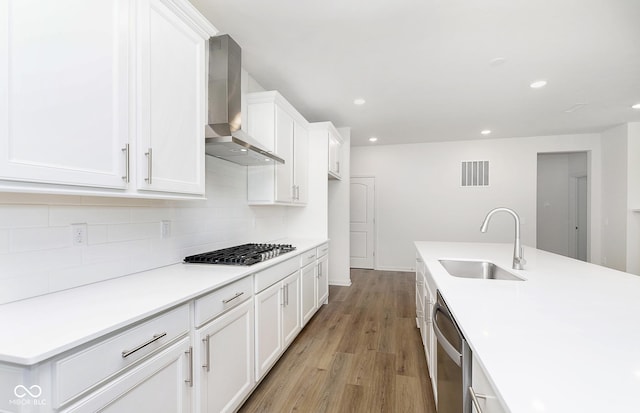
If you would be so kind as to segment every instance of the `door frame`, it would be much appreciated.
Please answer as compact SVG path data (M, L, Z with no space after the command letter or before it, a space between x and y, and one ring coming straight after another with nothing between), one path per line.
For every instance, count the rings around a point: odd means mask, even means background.
M541 155L574 154L582 153L586 154L586 174L569 174L571 179L577 178L581 176L586 176L587 190L587 203L586 207L587 219L587 241L586 262L591 262L592 258L592 231L594 224L592 221L592 202L593 190L592 186L593 182L593 154L592 150L577 149L575 150L553 151L538 151L536 154L536 176L539 162L539 158ZM570 186L569 191L573 190L570 181L569 186ZM538 222L536 220L536 231L537 231ZM536 192L536 206L537 204L537 194ZM537 209L536 207L536 218L537 220ZM536 185L538 184L536 177ZM537 246L537 239L536 241L536 248Z
M377 270L378 267L377 262L377 244L378 246L377 229L378 213L377 206L378 202L377 200L376 179L376 175L351 175L349 178L349 185L351 185L351 178L369 178L373 179L373 188L374 192L373 197L373 211L374 209L373 218L373 228L372 233L373 247L373 269Z

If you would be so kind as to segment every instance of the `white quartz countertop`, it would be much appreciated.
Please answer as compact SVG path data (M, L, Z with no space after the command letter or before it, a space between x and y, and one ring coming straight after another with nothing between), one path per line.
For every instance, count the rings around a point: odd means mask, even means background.
M526 270L511 270L513 244L452 243L446 242L415 242L415 246L468 341L473 353L485 370L506 407L513 413L542 412L618 412L640 412L640 277L538 250L525 246ZM439 263L438 259L488 260L527 280L521 281L467 279L450 276Z
M323 240L299 240L285 239L276 242L295 245L297 250L251 266L236 266L181 263L46 295L6 304L0 306L0 361L25 365L33 365L82 344L202 295L242 278L298 255L327 241Z

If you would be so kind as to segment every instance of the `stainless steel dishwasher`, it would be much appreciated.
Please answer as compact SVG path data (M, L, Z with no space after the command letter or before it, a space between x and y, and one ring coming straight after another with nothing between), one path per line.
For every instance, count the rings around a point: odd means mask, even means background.
M437 339L437 368L436 372L437 390L437 413L471 413L471 400L467 390L471 385L471 375L472 353L462 333L439 291L437 291L437 300L434 306L432 315L434 331Z

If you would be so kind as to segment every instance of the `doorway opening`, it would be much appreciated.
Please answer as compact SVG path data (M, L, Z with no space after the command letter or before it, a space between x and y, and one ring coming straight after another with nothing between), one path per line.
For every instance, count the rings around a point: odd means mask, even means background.
M565 152L563 153L539 153L537 161L537 248L543 250L585 261L589 259L590 232L589 219L590 214L589 199L589 152Z

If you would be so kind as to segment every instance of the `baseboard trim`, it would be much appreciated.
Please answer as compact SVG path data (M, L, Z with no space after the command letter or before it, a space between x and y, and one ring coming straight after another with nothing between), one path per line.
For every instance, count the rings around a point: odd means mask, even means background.
M329 283L329 285L342 286L348 287L352 285L351 281L350 279L344 280L331 280L330 278Z
M383 271L406 272L415 272L415 269L410 267L377 267L376 270Z

